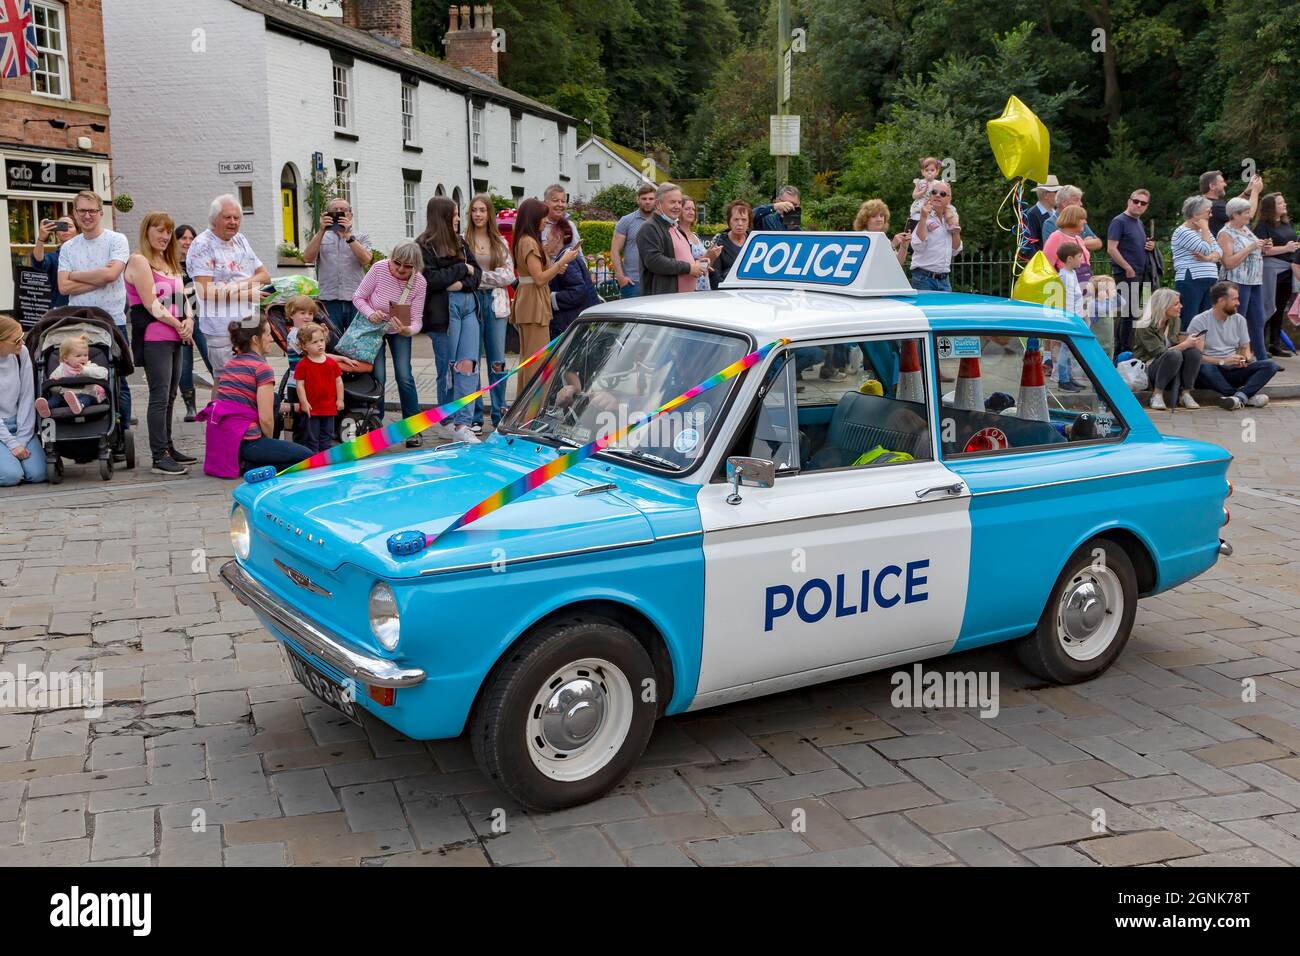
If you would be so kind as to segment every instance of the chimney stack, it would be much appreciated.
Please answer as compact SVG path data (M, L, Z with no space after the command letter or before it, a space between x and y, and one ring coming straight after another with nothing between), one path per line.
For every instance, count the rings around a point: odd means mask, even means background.
M471 69L499 80L498 59L494 43L493 10L491 4L478 6L450 6L449 11L449 29L443 40L447 62L454 67Z
M407 48L412 47L412 0L343 0L342 22L346 26L365 31L377 37Z

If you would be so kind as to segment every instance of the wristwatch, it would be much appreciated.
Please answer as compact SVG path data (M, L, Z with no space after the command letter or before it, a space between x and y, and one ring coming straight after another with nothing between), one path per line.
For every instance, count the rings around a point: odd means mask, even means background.
M353 244L356 240L356 236L349 236L345 241L346 244Z

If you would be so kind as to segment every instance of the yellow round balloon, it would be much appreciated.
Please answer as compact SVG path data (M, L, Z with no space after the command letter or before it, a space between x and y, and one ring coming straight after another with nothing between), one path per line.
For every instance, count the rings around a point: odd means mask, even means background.
M991 147L999 167L1007 179L1022 177L1041 183L1047 180L1050 148L1050 136L1045 126L1025 104L1014 95L1009 98L1001 116L987 122L987 132Z
M1041 250L1034 255L1016 280L1011 297L1014 300L1040 304L1055 308L1064 308L1065 302L1064 284Z

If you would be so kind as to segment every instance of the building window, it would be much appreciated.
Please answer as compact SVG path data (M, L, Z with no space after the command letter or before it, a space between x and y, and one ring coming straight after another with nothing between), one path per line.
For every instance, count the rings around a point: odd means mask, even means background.
M559 171L560 175L566 175L568 171L567 162L567 131L564 129L560 129L558 139L558 157Z
M405 226L405 234L408 239L413 239L416 234L416 224L419 204L418 195L418 183L409 179L404 181L403 190Z
M355 161L335 158L337 197L347 202L355 212L354 188L353 188L356 165Z
M351 87L351 68L338 63L333 63L333 99L334 125L337 130L346 131L351 129L350 93Z
M409 145L415 145L417 141L417 132L416 87L411 84L403 83L401 91L401 107L403 143Z
M32 92L38 95L67 99L69 95L67 76L67 53L64 5L46 0L34 0L31 6L38 56L38 64L32 75Z
M521 118L512 115L511 120L511 163L515 166L521 165L520 150L520 136Z
M254 213L253 186L252 182L236 182L238 196L242 210L245 215Z
M589 163L587 166L587 181L600 181L600 163Z
M483 115L485 110L481 107L476 106L472 108L471 121L471 145L473 158L484 159L483 138Z

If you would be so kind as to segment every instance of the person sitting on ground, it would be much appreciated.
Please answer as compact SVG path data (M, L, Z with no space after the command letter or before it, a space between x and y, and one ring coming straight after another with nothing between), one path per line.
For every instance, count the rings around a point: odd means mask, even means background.
M71 336L60 343L60 364L49 376L52 381L66 378L89 377L107 381L108 375L107 369L89 360L89 344L85 336ZM51 410L65 405L75 414L80 414L85 406L104 402L107 392L101 385L82 386L82 392L55 386L51 386L52 397L48 400L43 397L35 399L35 408L42 419L51 417Z
M1179 405L1188 409L1196 409L1200 407L1191 394L1202 364L1203 333L1177 341L1180 315L1182 308L1179 293L1174 289L1162 288L1154 291L1145 306L1142 318L1135 324L1133 356L1146 364L1151 387L1150 409L1161 411ZM1167 390L1171 393L1169 405L1165 401L1164 394Z
M47 481L47 466L41 439L35 428L33 373L30 354L24 345L22 327L9 315L0 314L0 487L12 487L24 481L36 483Z
M1264 407L1270 399L1260 390L1280 370L1278 365L1266 359L1260 360L1252 354L1248 328L1244 317L1238 312L1239 292L1234 282L1220 281L1209 290L1211 308L1193 318L1186 331L1188 338L1204 337L1203 362L1197 377L1196 386L1212 390L1219 394L1221 407L1232 411L1245 406Z

